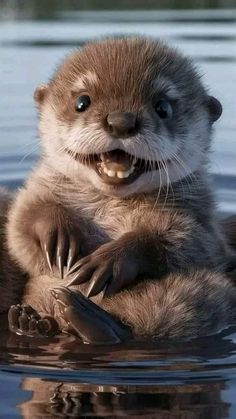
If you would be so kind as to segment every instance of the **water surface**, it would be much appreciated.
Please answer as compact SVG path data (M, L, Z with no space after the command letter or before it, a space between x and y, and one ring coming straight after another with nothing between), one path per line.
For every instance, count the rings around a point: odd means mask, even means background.
M96 347L80 344L74 337L60 337L49 341L16 337L6 333L0 341L0 389L1 405L0 418L73 417L91 416L102 417L129 416L127 415L168 418L236 418L235 392L236 352L236 334L232 329L218 336L185 343L171 343L118 345L113 347ZM32 97L35 86L46 81L65 54L92 38L109 34L132 33L144 34L164 38L171 44L180 48L196 60L205 84L222 103L224 111L222 118L216 123L211 160L211 171L215 179L219 210L225 214L236 212L236 141L235 136L236 120L235 116L236 94L236 9L224 10L152 11L148 10L124 11L79 11L58 9L49 20L33 20L34 14L20 14L20 20L8 20L15 17L14 13L5 20L0 21L0 76L1 84L0 107L0 184L14 188L20 185L37 159L39 149L37 141L36 118Z

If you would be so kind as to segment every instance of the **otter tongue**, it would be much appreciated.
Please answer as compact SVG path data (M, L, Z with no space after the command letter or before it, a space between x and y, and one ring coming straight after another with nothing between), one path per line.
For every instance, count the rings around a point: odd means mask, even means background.
M101 159L104 163L107 169L110 170L117 172L118 171L127 171L132 165L133 161L133 157L125 152L121 150L114 150L109 152L103 153L101 155Z

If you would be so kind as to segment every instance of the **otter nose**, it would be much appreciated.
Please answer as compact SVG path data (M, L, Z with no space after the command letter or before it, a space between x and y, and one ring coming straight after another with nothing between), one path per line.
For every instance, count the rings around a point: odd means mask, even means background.
M126 137L132 135L134 135L137 130L137 118L136 114L129 112L123 112L115 111L110 113L109 113L106 120L107 122L107 127L110 134L115 137Z

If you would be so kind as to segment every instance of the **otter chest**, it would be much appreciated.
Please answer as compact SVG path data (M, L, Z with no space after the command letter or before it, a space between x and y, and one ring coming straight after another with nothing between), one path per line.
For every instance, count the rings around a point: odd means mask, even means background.
M92 227L95 231L95 234L100 236L107 237L111 239L117 239L125 233L132 230L135 218L135 210L132 205L128 205L122 201L117 200L110 198L105 199L107 200L101 200L97 199L92 201L87 200L87 202L80 202L80 204L77 208L78 213L82 214Z

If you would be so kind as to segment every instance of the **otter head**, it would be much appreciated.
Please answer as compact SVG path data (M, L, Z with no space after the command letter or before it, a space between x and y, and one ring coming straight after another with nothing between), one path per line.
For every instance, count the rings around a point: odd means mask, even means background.
M136 193L150 191L183 178L200 169L206 161L206 154L208 150L212 123L220 117L221 105L216 99L208 95L201 83L197 73L190 61L175 50L158 41L140 38L122 38L105 40L89 44L65 59L48 85L39 87L34 92L40 116L39 130L48 163L71 179L91 184L97 189L108 195L122 197Z

